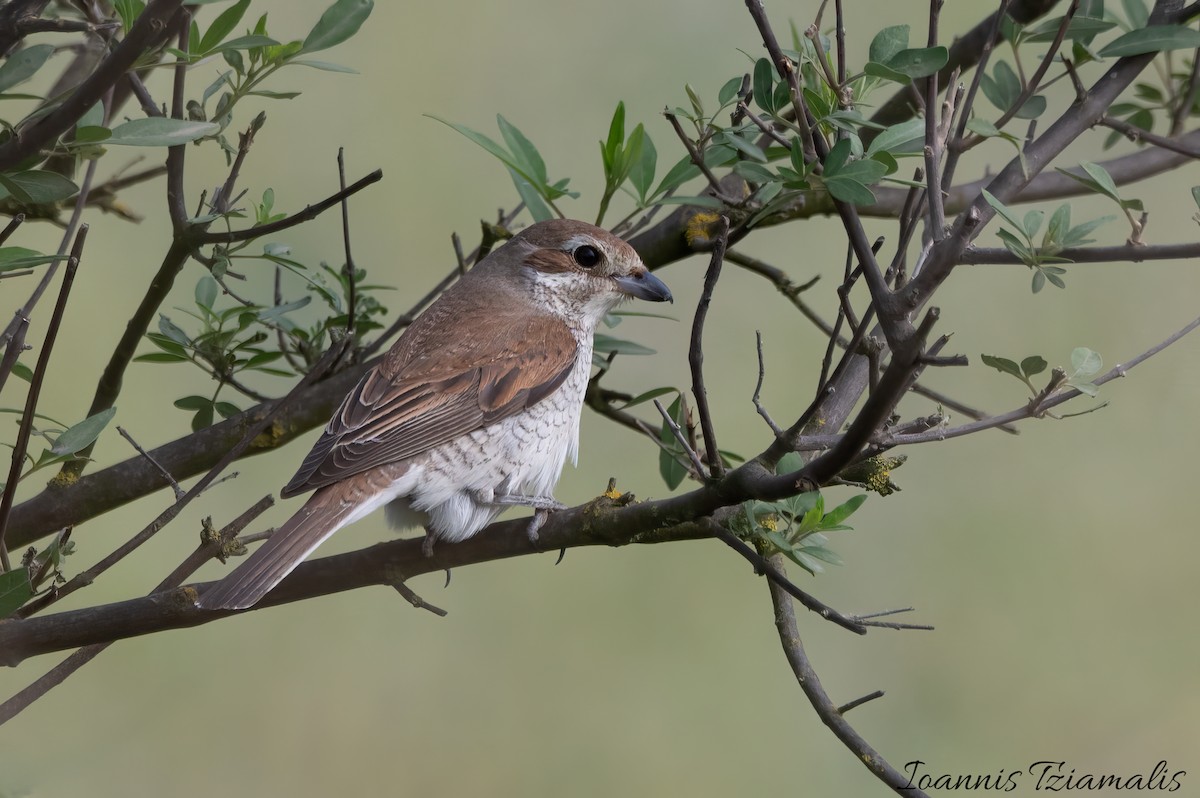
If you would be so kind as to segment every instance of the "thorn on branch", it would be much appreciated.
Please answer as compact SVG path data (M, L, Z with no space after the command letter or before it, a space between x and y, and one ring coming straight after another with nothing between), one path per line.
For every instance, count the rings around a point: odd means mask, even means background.
M851 710L876 699L883 697L886 694L881 689L875 691L838 707L836 712L840 715L844 715Z

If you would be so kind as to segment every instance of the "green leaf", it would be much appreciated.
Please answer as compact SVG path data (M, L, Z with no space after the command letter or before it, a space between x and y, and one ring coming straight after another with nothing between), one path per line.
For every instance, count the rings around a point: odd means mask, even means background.
M1016 118L1027 119L1035 119L1045 112L1047 105L1047 101L1045 97L1041 95L1033 95L1026 100L1015 114Z
M142 119L131 120L112 129L112 134L106 143L111 145L132 146L174 146L187 143L220 132L220 126L216 123L160 117L151 117Z
M863 493L852 497L842 504L832 510L824 516L821 522L822 528L826 528L840 524L857 510L866 500L867 496Z
M638 194L639 202L645 204L655 176L657 157L657 153L650 137L643 133L642 145L640 155L630 167L629 180Z
M1192 49L1200 47L1200 31L1192 28L1179 25L1156 25L1133 30L1120 36L1101 49L1099 54L1103 57L1122 57L1181 49Z
M908 47L910 29L908 25L898 25L882 28L874 37L869 47L869 60L881 64L885 64Z
M873 77L898 83L903 85L907 85L911 83L911 79L906 75L883 64L872 61L864 65L864 74Z
M620 409L626 409L673 392L678 392L677 389L670 387L659 387L661 388L652 389L636 396L618 408Z
M615 170L615 165L624 142L624 129L625 109L623 101L619 101L615 109L610 125L609 131L606 141L601 143L603 161L606 177L611 176Z
M1148 22L1149 16L1149 10L1142 0L1122 0L1122 5L1129 24L1132 29L1144 28Z
M185 355L168 352L153 352L140 355L134 358L134 362L169 363L186 362L189 360Z
M27 602L34 594L27 569L22 566L0 574L0 619L8 617Z
M325 12L304 40L301 52L310 53L330 48L348 39L356 33L373 9L373 0L336 0Z
M92 444L115 415L117 409L113 407L97 413L69 428L57 437L50 451L53 455L60 456L72 455Z
M114 8L121 20L126 34L145 8L144 0L115 0L113 4Z
M45 63L55 50L54 46L49 44L38 44L26 48L10 56L0 67L0 94L11 88L31 78Z
M942 45L937 47L905 49L898 53L886 62L886 66L910 78L919 78L928 76L937 72L948 63L948 49Z
M1032 377L1044 371L1048 366L1047 360L1037 355L1024 358L1021 362L1020 367L1022 373L1027 377Z
M45 255L34 250L22 247L0 247L0 272L24 268L51 262L58 257L54 255Z
M1021 228L1028 239L1032 240L1033 238L1040 229L1044 216L1044 212L1039 210L1032 210L1026 213L1023 219Z
M1072 350L1070 357L1071 367L1073 372L1070 376L1073 380L1079 378L1085 379L1098 373L1103 368L1103 361L1100 354L1086 347L1079 347Z
M247 50L259 47L276 47L281 46L279 41L266 36L256 35L247 35L234 38L216 45L208 54L222 53L229 54L239 50ZM300 63L297 61L291 61L288 63ZM242 69L236 70L241 73Z
M1011 375L1023 380L1024 376L1019 365L1014 361L1002 357L991 355L981 354L981 360L984 364L1003 372Z
M769 114L774 114L776 110L774 101L775 69L769 60L761 57L755 64L753 72L753 101Z
M660 432L660 440L666 448L660 450L659 459L660 474L670 490L677 488L687 475L687 470L676 458L672 453L679 453L682 457L682 452L673 432L664 419ZM682 394L679 394L667 409L669 415L682 429L685 422L682 403Z
M1111 29L1117 24L1113 21L1076 14L1068 26L1065 35L1065 40L1090 40L1099 34ZM1022 36L1022 42L1035 43L1051 42L1056 38L1062 23L1063 17L1057 17L1043 21L1035 26L1026 29Z
M515 168L509 167L510 176L519 195L535 221L544 221L554 218L555 214L545 202L535 187L522 175Z
M203 396L193 395L180 398L173 403L176 408L195 411L212 405L212 399Z
M976 134L986 138L1002 136L1002 131L991 122L981 117L973 117L966 123L966 129Z
M635 342L617 338L600 333L595 333L593 339L593 348L595 352L609 353L614 352L618 354L637 355L651 355L657 351Z
M718 101L723 107L734 101L741 87L742 77L734 77L727 81L718 92Z
M998 199L985 189L981 191L986 202L991 206L1011 225L1019 231L1023 231L1024 227L1023 222L1015 213L1006 206Z
M536 181L535 185L545 185L548 181L545 165L535 146L525 137L523 133L502 116L498 114L497 119L498 126L505 141L508 145L518 165L518 170L532 182Z
M19 203L33 205L54 203L72 196L78 192L78 187L70 180L55 172L40 170L28 170L0 175L0 186Z
M225 39L236 27L241 20L251 0L238 0L232 6L220 13L207 30L201 40L199 46L199 53L208 53Z
M758 163L750 161L740 161L734 165L733 171L744 179L759 184L778 181L779 178L769 169Z
M919 153L923 152L925 132L925 124L923 119L916 118L891 126L879 134L871 143L866 152L868 157L880 152L887 152L894 156Z
M983 75L980 82L980 86L988 100L1001 111L1007 111L1015 102L1021 91L1020 81L1014 70L1007 62L999 61L994 66L992 75Z
M699 168L691 162L690 157L685 155L668 171L655 191L654 196L663 194L693 179L701 174Z
M196 304L211 311L216 301L219 291L219 287L215 279L209 274L205 274L199 280L196 285L194 293Z
M358 70L342 65L326 61L311 59L301 59L297 58L289 61L289 65L298 65L305 66L323 71L353 74L358 74Z

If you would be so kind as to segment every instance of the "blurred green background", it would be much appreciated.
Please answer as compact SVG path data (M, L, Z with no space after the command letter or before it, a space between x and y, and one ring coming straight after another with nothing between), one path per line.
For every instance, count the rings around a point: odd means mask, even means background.
M447 591L436 574L411 585L451 614L445 620L412 609L389 589L370 589L118 644L0 731L0 796L425 795L884 795L884 790L824 728L804 700L780 652L765 586L742 560L714 541L671 546L573 551L555 568L552 554L460 570ZM914 449L896 477L904 492L870 499L834 543L847 565L798 583L848 613L911 605L937 632L874 631L862 639L802 613L801 629L815 666L838 702L882 688L888 696L851 713L852 722L896 767L920 758L929 772L997 773L1051 758L1083 772L1148 772L1162 758L1174 769L1196 770L1200 720L1194 566L1200 554L1192 508L1200 339L1189 339L1102 391L1105 410L1067 421L1026 422L1019 438L996 432ZM597 149L618 99L655 139L664 168L682 154L659 110L685 103L685 81L709 98L761 48L743 4L623 1L474 3L381 3L360 35L326 56L360 70L359 76L287 69L269 89L304 91L298 100L264 103L269 117L242 174L251 198L272 186L279 210L293 211L336 190L336 148L345 146L350 180L381 166L386 178L351 203L355 258L374 280L398 286L384 301L398 314L452 266L451 231L473 243L479 219L515 202L505 170L470 142L422 114L435 114L492 134L500 111L539 146L552 174L584 193L566 212L591 219L602 187ZM951 351L970 355L972 367L929 375L930 383L995 412L1022 404L1021 385L978 363L980 352L1066 363L1072 347L1091 346L1111 364L1135 355L1196 316L1200 285L1194 263L1074 266L1066 290L1031 295L1023 267L962 267L938 296ZM764 399L779 420L791 420L811 397L824 342L762 279L727 266L708 320L707 362L722 447L753 454L768 440L750 402L755 377L754 330L764 331L768 368ZM125 196L146 219L139 228L92 213L92 234L45 395L44 412L74 421L83 415L100 369L168 243L161 183ZM193 548L203 515L222 524L290 476L312 436L280 452L238 464L239 478L214 488L150 544L62 609L141 595ZM687 385L686 338L706 259L695 258L659 272L675 292L678 323L632 318L617 333L654 344L657 356L620 358L608 384L635 392L662 384ZM665 495L653 446L585 413L580 468L564 473L557 498L574 504L598 495L610 475L643 498ZM837 220L818 219L755 234L741 249L782 266L797 282L822 275L808 299L832 317L845 243ZM140 364L131 369L116 420L148 447L185 435L189 417L168 401L208 385L187 367ZM1185 240L1196 233L1187 191L1198 171L1191 166L1127 191L1151 209L1150 243ZM171 502L166 491L78 528L71 574L96 560ZM923 38L924 3L849 3L858 62L878 26L909 21ZM279 236L304 261L342 263L337 213ZM250 11L270 10L273 36L303 38L325 1L255 2ZM226 176L222 157L196 152L188 160L189 206ZM339 534L321 553L366 546L389 535L380 513ZM0 673L0 694L8 696L54 664L49 656ZM1013 151L999 143L959 171L964 180L1001 167ZM984 4L953 3L944 11L943 31L961 31L984 12ZM771 5L775 26L811 23L816 2ZM94 454L99 469L133 454L111 428ZM58 234L29 224L14 243L52 249ZM186 305L202 267L189 264L171 305ZM30 282L4 281L4 308L17 306ZM198 93L223 65L201 64L190 83ZM1076 221L1112 212L1102 204L1079 201ZM1070 154L1099 160L1099 131ZM283 520L299 503L282 502L256 528ZM1127 232L1115 223L1101 230L1101 243L1120 243ZM160 102L169 96L163 74L149 84ZM44 303L35 318L34 342L50 309ZM909 399L908 415L933 409Z

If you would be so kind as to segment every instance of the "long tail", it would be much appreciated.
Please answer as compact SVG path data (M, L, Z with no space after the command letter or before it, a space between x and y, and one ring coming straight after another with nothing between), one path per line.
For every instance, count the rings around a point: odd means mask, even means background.
M203 609L243 609L255 604L281 581L324 541L340 528L353 520L360 507L354 503L340 500L338 485L331 485L317 491L301 509L286 522L261 546L219 583L202 594L195 604Z

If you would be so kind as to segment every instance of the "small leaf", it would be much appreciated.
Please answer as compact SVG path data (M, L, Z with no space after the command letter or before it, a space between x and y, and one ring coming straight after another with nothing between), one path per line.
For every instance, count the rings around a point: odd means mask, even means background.
M1048 363L1044 358L1035 355L1024 358L1021 362L1020 367L1021 372L1027 377L1032 377L1042 372L1048 367Z
M536 185L545 185L548 181L547 174L544 162L535 146L526 138L522 132L502 116L497 114L497 123L503 137L515 159L521 173Z
M60 456L72 455L92 444L115 415L116 407L112 407L95 414L69 428L58 436L50 450L53 455Z
M670 490L677 488L687 475L687 469L673 456L672 452L678 452L682 455L680 447L671 428L665 420L660 430L660 440L667 448L660 450L659 461L660 474ZM682 429L684 421L682 402L682 395L680 393L668 408L668 414Z
M374 4L372 0L336 0L324 13L305 39L300 52L310 53L330 48L352 37L371 13Z
M755 64L753 74L753 101L769 114L774 114L776 107L774 103L775 69L768 58L760 58Z
M9 89L31 78L45 63L55 50L54 46L49 44L38 44L26 48L10 56L0 67L0 93L4 93Z
M984 364L996 369L1004 373L1010 374L1020 379L1024 379L1021 369L1016 362L1002 357L991 355L981 354L981 360Z
M210 26L202 38L199 45L198 54L208 53L225 39L237 26L249 5L250 0L237 0L232 6L220 13Z
M8 617L27 602L34 594L27 568L19 567L0 574L0 619Z
M216 301L219 291L219 287L216 281L211 275L205 274L200 278L195 288L195 300L198 305L211 311Z
M105 142L110 145L133 146L174 146L187 143L220 132L220 126L216 123L158 117L152 117L128 121L112 129L112 136Z
M34 250L22 247L0 247L0 272L24 268L51 262L58 257L54 255L45 255Z
M1180 25L1156 25L1133 30L1120 36L1101 49L1099 53L1101 57L1122 57L1180 49L1192 49L1200 47L1200 31Z
M1099 372L1103 366L1102 357L1096 352L1086 347L1078 347L1072 351L1070 357L1071 367L1073 371L1071 378L1087 378Z
M824 516L821 522L822 528L826 528L840 524L857 510L865 501L867 497L864 493L852 497L842 504L832 510Z
M1019 219L1013 212L998 199L984 188L982 194L986 202L992 207L1011 225L1019 231L1024 231L1023 220Z
M919 153L923 151L925 132L925 124L923 119L916 118L892 126L880 133L871 143L866 152L868 157L880 152L887 152L895 156L899 155Z
M40 170L28 170L0 175L0 185L19 203L37 205L54 203L68 198L78 193L78 187L69 179L55 172Z
M898 25L882 28L874 37L869 47L869 61L885 64L902 51L908 48L910 29L909 25Z
M885 63L887 67L914 79L928 76L937 72L948 63L948 49L942 45L937 47L905 49L895 55Z
M596 332L593 339L593 348L595 352L635 355L651 355L657 351L635 342L617 338Z
M619 407L619 409L626 409L673 392L677 392L677 389L670 387L659 387L661 388L652 389L636 396L624 404Z

